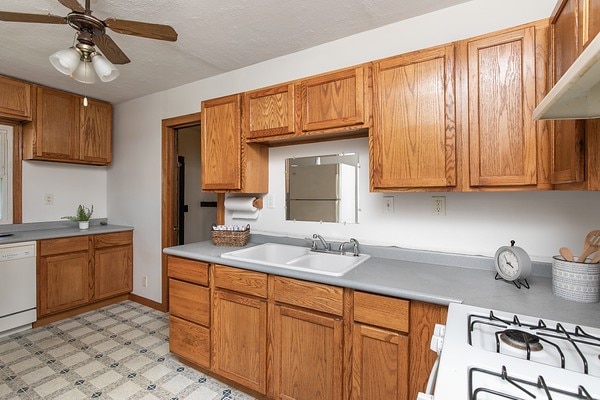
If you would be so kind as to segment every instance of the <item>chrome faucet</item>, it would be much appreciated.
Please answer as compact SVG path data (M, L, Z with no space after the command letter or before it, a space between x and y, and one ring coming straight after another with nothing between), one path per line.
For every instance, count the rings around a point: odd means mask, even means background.
M340 243L339 250L340 255L344 255L345 253L344 249L345 245L350 245L350 243L353 247L353 256L358 257L359 255L359 242L354 238L352 238L347 242Z
M320 235L315 233L312 237L313 238L313 242L311 248L312 250L319 251L323 251L327 252L331 251L331 245ZM319 240L323 246L323 250L318 250L317 245L317 240Z

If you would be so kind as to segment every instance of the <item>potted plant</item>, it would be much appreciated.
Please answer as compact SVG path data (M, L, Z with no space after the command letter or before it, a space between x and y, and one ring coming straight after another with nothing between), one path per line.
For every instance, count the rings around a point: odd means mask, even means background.
M60 219L67 219L73 221L77 221L79 224L79 229L84 230L89 229L89 220L93 213L93 205L89 208L79 204L76 214L72 216L65 216Z

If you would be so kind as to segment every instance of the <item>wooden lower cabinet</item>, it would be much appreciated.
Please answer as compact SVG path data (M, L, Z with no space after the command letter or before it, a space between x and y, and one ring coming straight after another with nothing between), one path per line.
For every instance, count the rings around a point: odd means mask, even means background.
M391 331L355 323L353 329L353 338L352 342L353 348L353 376L352 399L357 400L402 399L408 399L409 345L408 336Z
M293 400L415 400L418 391L423 391L436 355L428 349L435 324L445 322L447 307L397 298L221 265L211 265L198 261L169 256L170 318L170 350L185 359L230 382L248 390L254 396L262 399Z
M289 400L341 400L343 392L343 322L341 317L331 316L281 305L276 305L274 315L274 335L273 339L274 357L273 379L274 383L274 399Z
M57 320L60 312L69 311L74 315L79 307L88 306L129 293L132 289L133 250L132 243L133 231L126 231L104 234L88 235L42 240L38 241L38 260L37 275L38 297L37 326L50 322L48 315Z
M190 361L207 368L210 366L210 332L209 328L195 324L172 315L170 317L170 331L169 345L170 351L181 356Z
M70 309L87 304L90 299L90 272L88 252L86 249L85 251L41 257L38 266L38 316L42 316Z
M267 344L266 339L267 327L267 301L246 295L219 290L215 290L214 297L213 322L213 368L215 372L260 393L266 393L266 356Z

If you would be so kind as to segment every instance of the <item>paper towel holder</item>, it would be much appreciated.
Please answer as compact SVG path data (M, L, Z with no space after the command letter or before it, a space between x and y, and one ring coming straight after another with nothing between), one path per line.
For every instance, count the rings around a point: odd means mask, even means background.
M254 199L252 204L253 206L254 207L258 209L263 209L263 199L262 197L258 197Z

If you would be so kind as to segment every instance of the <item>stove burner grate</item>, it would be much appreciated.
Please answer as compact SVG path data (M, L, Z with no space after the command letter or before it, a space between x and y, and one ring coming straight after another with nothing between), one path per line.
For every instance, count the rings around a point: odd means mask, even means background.
M544 348L540 341L539 337L531 333L514 329L508 329L501 332L499 338L505 343L511 347L521 350L540 351Z
M469 400L477 400L481 394L481 398L489 399L490 397L501 399L522 400L527 399L552 400L554 396L560 395L582 400L594 400L586 388L581 385L577 386L576 391L568 391L551 387L546 382L543 376L539 375L536 382L509 376L506 366L502 366L501 372L496 372L481 368L470 368L468 384L469 386ZM514 387L518 389L521 397L505 392L484 387L475 387L474 382L474 374L482 374L496 377L500 380L507 382ZM532 391L543 392L544 397L537 397Z

